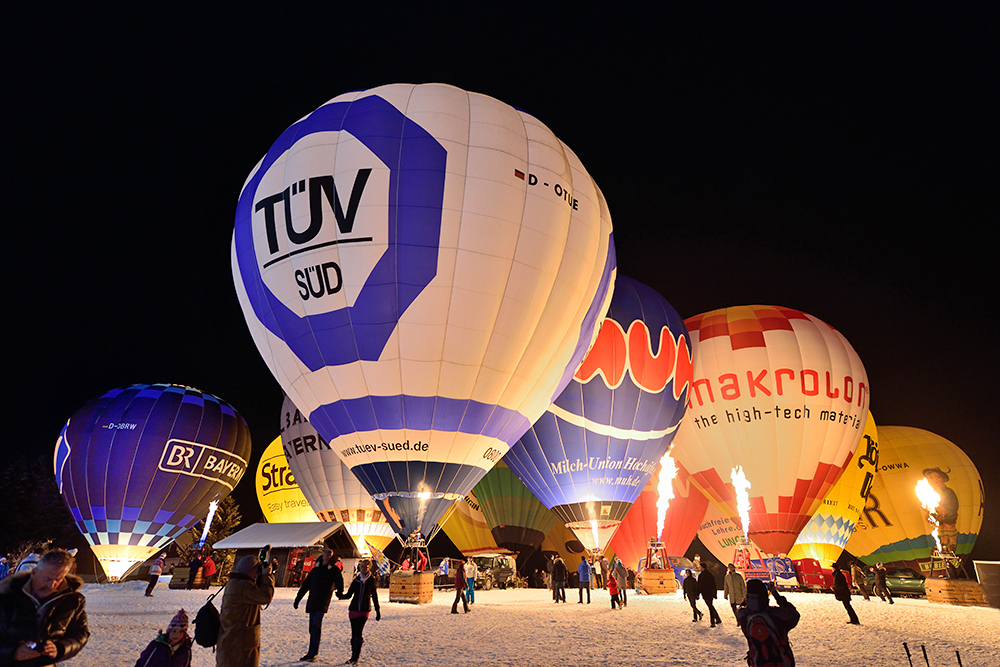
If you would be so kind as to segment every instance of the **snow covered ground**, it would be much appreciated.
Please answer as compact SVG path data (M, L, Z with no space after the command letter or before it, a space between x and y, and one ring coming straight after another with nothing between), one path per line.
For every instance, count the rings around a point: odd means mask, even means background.
M652 665L743 666L746 644L725 601L716 601L724 624L712 630L706 621L692 623L689 605L678 597L629 595L628 608L612 612L607 592L595 591L592 605L578 605L576 589L567 591L568 604L554 605L546 589L476 591L477 602L469 614L449 615L454 592L437 591L432 603L421 606L387 602L388 590L381 589L382 622L369 621L360 664L373 666L474 665ZM922 599L899 599L895 605L853 598L862 626L848 626L846 611L830 594L792 593L787 595L803 616L790 636L798 665L851 666L908 665L902 642L908 642L915 666L926 666L919 646L925 645L931 667L957 665L956 648L965 667L997 667L1000 663L1000 610L931 604ZM206 592L171 590L161 583L151 600L143 596L144 581L117 585L87 585L85 590L92 637L87 647L70 664L76 667L131 666L143 648L182 606L193 617L206 598ZM295 589L279 589L262 622L262 666L296 666L308 643L307 620L303 603L297 611L292 608ZM346 602L334 601L325 619L319 664L343 664L350 652ZM212 651L195 646L194 667L215 665Z

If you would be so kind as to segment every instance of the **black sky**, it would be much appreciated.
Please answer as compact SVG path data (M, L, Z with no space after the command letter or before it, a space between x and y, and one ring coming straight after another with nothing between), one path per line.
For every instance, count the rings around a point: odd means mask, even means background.
M240 3L140 8L128 11L26 4L5 14L5 304L7 339L7 461L23 452L50 452L63 423L81 404L111 388L141 382L172 382L196 386L233 402L252 427L255 457L276 435L281 392L252 345L232 284L228 253L236 200L247 174L285 127L341 92L388 83L444 82L493 96L535 115L576 151L605 194L614 221L620 271L658 289L686 317L731 304L762 303L800 308L839 328L866 363L877 424L924 427L953 441L974 458L990 499L1000 495L995 429L998 377L995 241L998 185L997 12L948 6L778 11L718 6L642 12L609 5L589 13L513 3L432 11L422 4L405 9L348 10L335 3ZM1000 525L991 501L975 558L1000 559ZM244 513L252 519L257 502L243 490Z

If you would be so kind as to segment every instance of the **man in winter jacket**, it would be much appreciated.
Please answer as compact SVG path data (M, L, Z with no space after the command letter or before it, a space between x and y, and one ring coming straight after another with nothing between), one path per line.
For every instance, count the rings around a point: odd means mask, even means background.
M269 604L274 596L274 583L268 562L263 563L255 556L244 556L237 563L226 584L220 614L220 631L217 645L216 662L217 667L258 667L260 658L261 606Z
M729 600L735 617L738 607L746 600L746 583L741 573L737 571L734 564L730 563L724 579L724 598Z
M887 587L887 570L883 564L879 561L874 569L875 580L874 593L878 595L881 600L886 601L890 604L894 604L892 596Z
M55 550L41 557L36 567L30 572L11 575L0 582L0 664L47 665L71 659L86 645L90 635L85 608L85 598L79 591L83 581L69 572L75 561L65 550Z
M864 571L858 563L855 561L851 563L852 583L859 591L864 598L865 601L869 601L871 592L866 579Z
M747 595L746 604L737 611L737 621L744 635L751 642L748 624L754 614L766 614L775 627L780 637L780 644L784 646L791 663L794 666L794 658L788 640L788 632L796 626L800 618L799 612L785 597L779 594L772 583L769 588L763 581L753 579L747 583ZM769 592L774 597L779 607L769 607Z
M310 641L308 651L300 660L310 662L315 661L320 646L323 617L328 610L335 588L338 593L343 593L343 577L341 571L336 565L330 549L326 549L317 563L310 571L300 587L293 604L293 608L297 609L300 601L308 593L306 611L309 615L309 629Z
M717 595L717 586L714 577L709 570L706 562L701 562L701 572L698 576L698 585L699 591L709 610L711 623L710 627L714 628L717 624L721 624L721 620L714 606L714 601Z
M693 574L691 569L686 569L682 588L684 597L688 600L691 606L693 614L693 622L699 621L703 616L702 612L698 611L696 603L698 598L698 583L697 579Z
M848 623L858 625L860 625L859 619L850 602L851 598L850 589L845 574L837 564L833 565L834 575L833 591L836 599L842 602L849 615L849 619Z
M556 603L562 602L566 603L565 588L568 575L568 571L564 560L558 555L553 562L552 570L553 590L554 599Z
M150 569L150 576L148 585L145 591L145 597L153 597L152 592L158 582L159 578L162 573L165 566L166 553L161 553L153 563Z
M578 566L578 575L579 603L583 604L583 591L587 590L587 604L591 603L590 593L591 567L585 556L581 556L581 562Z

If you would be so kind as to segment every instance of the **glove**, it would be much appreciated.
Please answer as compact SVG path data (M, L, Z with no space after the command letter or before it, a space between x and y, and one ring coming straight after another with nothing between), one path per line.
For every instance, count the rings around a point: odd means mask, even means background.
M299 601L297 600L296 599L293 603L293 609L298 609Z
M380 621L381 617L380 610L377 610L376 613L376 617L375 619L376 621Z

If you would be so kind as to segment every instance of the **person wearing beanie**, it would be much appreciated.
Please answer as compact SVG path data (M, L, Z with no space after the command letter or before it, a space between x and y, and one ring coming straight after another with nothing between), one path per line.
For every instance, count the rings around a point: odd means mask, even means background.
M189 616L182 607L170 622L167 629L154 639L146 648L135 663L135 667L190 667L192 658L192 639L188 634Z
M372 607L374 607L376 615L375 620L380 622L381 616L377 592L377 577L369 573L370 564L368 560L362 560L358 565L358 573L346 593L336 592L339 600L350 599L348 606L348 614L352 631L351 642L352 654L346 663L357 664L360 656L360 651L364 642L363 631L366 624Z
M269 604L274 596L274 582L268 562L263 563L255 556L245 556L238 561L225 586L220 614L220 630L216 650L216 667L258 667L260 658L261 606Z
M841 567L836 564L833 565L834 576L833 591L836 600L842 602L849 616L849 624L860 625L859 619L851 604L850 588L845 575Z

